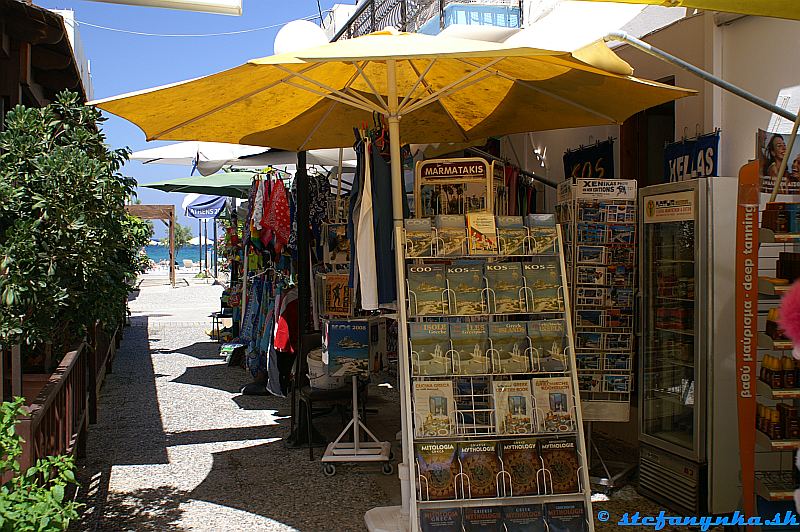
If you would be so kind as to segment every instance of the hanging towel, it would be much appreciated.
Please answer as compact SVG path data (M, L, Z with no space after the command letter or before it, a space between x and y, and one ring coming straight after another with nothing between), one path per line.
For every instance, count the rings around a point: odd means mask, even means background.
M368 157L367 162L364 166L364 183L360 209L358 215L358 226L356 232L356 241L358 257L358 272L361 297L361 305L364 310L377 310L379 306L377 279L377 270L373 208L371 165ZM368 140L365 144L365 153L369 156L371 152L371 144Z
M291 217L289 211L289 205L286 190L281 180L276 180L272 188L267 208L265 214L265 218L262 222L264 230L261 236L261 240L265 247L274 235L275 240L274 246L276 254L280 254L283 248L289 241L291 234Z

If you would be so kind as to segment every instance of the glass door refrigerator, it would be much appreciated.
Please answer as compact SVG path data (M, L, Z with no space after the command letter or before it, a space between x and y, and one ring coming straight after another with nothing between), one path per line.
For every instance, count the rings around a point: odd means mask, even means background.
M734 346L734 275L737 178L715 177L646 187L640 190L640 203L639 384L639 492L687 515L724 514L740 507Z

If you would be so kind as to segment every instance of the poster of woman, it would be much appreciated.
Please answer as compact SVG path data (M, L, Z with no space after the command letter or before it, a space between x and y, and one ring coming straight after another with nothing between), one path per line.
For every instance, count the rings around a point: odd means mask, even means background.
M761 193L772 193L778 178L778 174L782 163L786 158L786 168L780 183L779 194L800 194L800 142L796 142L791 153L788 153L788 136L780 133L771 133L760 129L757 136L757 154L761 179Z

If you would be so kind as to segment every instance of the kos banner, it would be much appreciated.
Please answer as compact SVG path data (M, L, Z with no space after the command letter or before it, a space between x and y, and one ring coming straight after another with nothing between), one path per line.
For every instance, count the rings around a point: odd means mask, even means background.
M685 140L667 145L664 151L664 182L676 182L701 177L718 176L718 161L719 131L711 134L700 136L694 139Z
M614 170L614 160L613 139L609 139L603 142L599 142L592 146L582 146L576 150L568 150L563 157L565 176L568 179L612 179L615 177Z

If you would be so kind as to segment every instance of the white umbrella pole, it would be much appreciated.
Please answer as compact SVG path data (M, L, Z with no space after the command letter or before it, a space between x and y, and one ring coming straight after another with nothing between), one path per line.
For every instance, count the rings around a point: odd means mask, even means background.
M406 290L404 253L402 249L403 203L406 199L403 193L402 181L403 177L400 150L400 118L397 113L398 109L398 101L396 79L396 60L387 60L388 74L387 78L389 111L388 120L390 143L392 190L396 266L398 325L398 361L400 394L406 394L410 381L407 362L408 356L407 320L405 296ZM401 484L402 512L405 516L410 514L409 506L411 495L410 472L413 471L411 460L411 451L413 443L410 433L412 425L405 399L401 399L402 451L403 461L398 470ZM416 518L410 518L411 530L416 530Z

